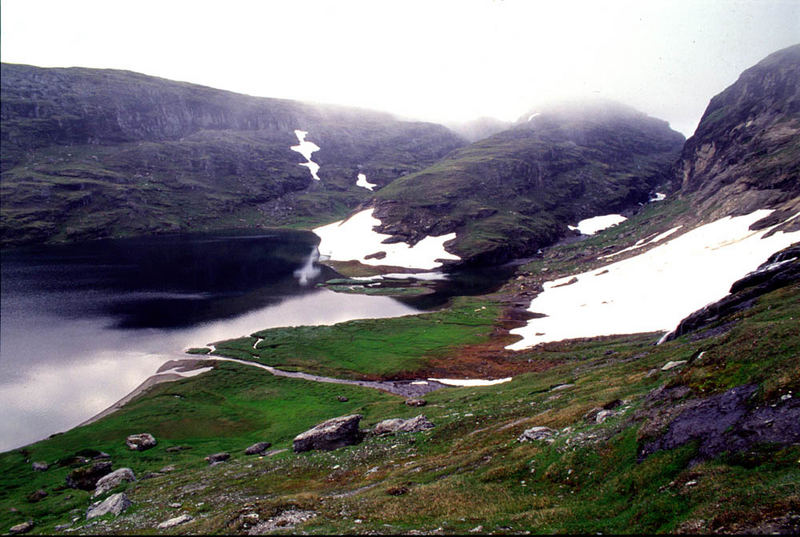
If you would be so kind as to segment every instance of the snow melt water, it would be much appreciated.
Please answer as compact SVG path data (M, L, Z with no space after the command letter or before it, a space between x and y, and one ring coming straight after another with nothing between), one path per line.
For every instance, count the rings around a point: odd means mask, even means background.
M405 243L382 244L390 235L378 233L373 228L380 225L381 221L373 216L374 209L366 209L343 221L339 221L312 230L321 240L319 247L320 255L334 261L358 261L364 264L375 266L391 266L427 270L438 268L443 264L437 260L459 260L459 257L446 251L443 243L457 238L455 233L438 236L429 236L420 241L412 247ZM381 252L386 253L378 258L372 257L368 259L365 257Z
M528 310L548 315L529 321L527 326L510 331L524 338L506 348L518 350L542 343L567 339L608 335L672 330L687 315L727 295L732 283L754 270L771 254L800 240L800 231L788 233L778 232L766 237L772 228L756 231L749 230L750 225L770 214L770 210L760 210L744 216L724 218L697 228L637 256L577 275L577 282L558 287L572 279L572 275L543 284L544 290L531 304Z
M303 155L307 162L299 164L306 167L310 170L313 179L319 181L320 179L317 173L319 170L320 166L311 160L312 153L320 149L317 145L312 142L304 140L307 134L307 131L294 130L300 144L290 147L291 150L298 152Z

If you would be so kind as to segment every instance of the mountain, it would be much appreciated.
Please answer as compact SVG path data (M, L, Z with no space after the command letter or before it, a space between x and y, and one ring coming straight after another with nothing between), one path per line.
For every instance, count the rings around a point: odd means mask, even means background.
M738 214L745 214L761 208L769 208L777 210L763 225L782 220L800 211L800 44L775 52L742 73L736 82L711 100L693 136L687 140L677 166L677 178L682 194L691 200L698 213L709 219ZM793 225L800 226L796 219Z
M427 169L404 176L376 193L374 215L382 220L381 231L413 244L425 236L456 232L457 238L447 248L469 263L496 263L535 252L569 233L567 226L587 217L624 211L648 200L655 187L669 181L671 167L679 154L684 140L682 135L670 129L667 123L616 103L595 101L555 106L516 124L512 128L457 150Z
M423 169L465 142L440 124L399 121L384 113L255 97L123 71L78 68L56 69L2 63L2 140L0 193L2 200L0 231L3 245L229 227L293 225L304 222L324 222L346 213L369 196L369 190L355 185L359 172L370 182L382 186L402 175ZM306 139L320 148L311 157L320 166L319 181L313 180L308 168L298 165L306 159L289 147L299 145L295 130L307 131Z
M502 131L506 130L512 126L512 123L489 117L482 117L477 119L465 122L457 123L447 123L446 126L451 130L470 142L474 142L488 137Z

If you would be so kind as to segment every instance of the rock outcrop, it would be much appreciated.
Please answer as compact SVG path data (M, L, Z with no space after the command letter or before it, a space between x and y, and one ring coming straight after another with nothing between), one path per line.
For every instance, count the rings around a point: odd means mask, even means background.
M69 473L66 478L66 483L68 487L89 491L95 489L98 481L104 476L112 472L112 463L109 461L100 461L87 466L76 469Z
M800 142L800 44L774 53L741 74L737 81L711 100L693 136L686 141L675 173L683 195L687 196L706 219L713 220L729 215L746 214L758 209L769 208L777 209L776 214L762 224L776 223L800 210ZM800 225L795 218L794 230Z
M177 517L172 518L158 524L157 527L159 529L169 529L188 522L192 521L194 517L184 514Z
M130 450L143 451L151 448L158 444L156 440L150 433L141 433L139 434L129 435L126 439L126 444Z
M524 431L518 438L518 442L537 441L546 441L551 442L553 437L556 433L556 431L550 428L543 426L535 426Z
M87 510L86 519L88 520L108 514L113 514L114 516L118 516L132 505L132 503L124 493L118 493L110 496L105 500L94 504Z
M205 457L206 462L207 462L211 465L217 464L225 461L230 458L230 454L226 452L216 453Z
M271 446L271 442L259 442L250 446L245 450L245 454L250 455L262 455Z
M376 424L372 432L376 435L385 435L390 434L418 432L429 429L435 426L425 415L419 415L413 418L407 419L396 418L384 420Z
M129 468L120 468L104 476L97 481L95 491L93 495L95 497L99 496L111 490L124 482L131 482L136 480L134 472Z
M358 414L334 418L321 423L311 429L296 436L293 441L293 448L295 452L300 452L312 450L331 450L361 442L363 435L359 430L359 423L363 416Z

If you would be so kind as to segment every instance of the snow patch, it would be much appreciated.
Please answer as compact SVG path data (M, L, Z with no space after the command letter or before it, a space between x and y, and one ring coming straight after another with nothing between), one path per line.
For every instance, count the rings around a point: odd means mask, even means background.
M183 371L181 366L177 366L177 367L164 371L157 373L160 374L176 374L185 378L193 377L207 372L213 370L213 367L204 367L187 371Z
M368 182L364 173L359 173L357 176L356 186L362 187L372 191L375 189L373 188L379 185L373 184Z
M291 150L298 152L305 158L307 162L299 164L309 169L314 180L320 181L320 179L317 173L320 169L319 165L311 160L312 153L318 151L320 148L312 142L304 140L307 134L307 131L295 130L295 134L300 144L290 147Z
M572 285L556 287L570 279L572 275L544 284L544 291L529 305L529 311L543 313L545 317L530 320L526 326L510 331L524 338L506 348L517 351L541 343L577 338L671 330L687 315L727 295L732 283L754 270L770 255L800 240L800 232L777 232L769 237L764 237L774 228L752 231L748 227L773 211L759 210L748 215L724 218L697 228L639 255L576 275L578 281ZM602 277L593 277L600 272L604 273Z
M504 383L512 380L512 377L493 380L473 379L454 379L430 378L427 380L451 386L467 387L480 386L486 386Z
M447 280L448 278L447 274L439 272L423 272L419 273L394 273L379 275L359 277L353 277L352 280L367 281L374 281L386 279L412 279L426 281L438 281Z
M320 257L318 249L315 247L309 255L303 265L294 271L293 274L301 286L305 286L312 280L321 274L321 269L316 264Z
M618 224L628 219L620 214L610 214L608 215L603 215L581 220L577 226L568 226L569 229L578 231L584 235L592 235L598 232Z
M663 201L666 197L667 196L663 193L656 192L654 196L647 201L650 202L656 202Z
M628 251L630 251L641 248L650 244L656 243L673 234L679 230L682 226L678 226L660 234L645 242L646 239L641 239L632 246L611 254L599 256L599 259L605 259L614 257Z
M536 112L538 113L534 113L529 116L527 121L530 122L532 120L536 117L540 115L540 113Z
M420 241L412 247L405 243L382 243L391 236L379 233L372 229L381 224L380 220L372 216L375 209L366 209L345 220L316 228L312 231L321 238L318 248L321 256L334 261L349 261L354 260L364 264L375 266L394 266L425 270L435 269L443 264L438 260L458 260L461 258L446 251L443 243L457 238L455 233L438 236L429 236ZM373 254L380 255L366 259Z

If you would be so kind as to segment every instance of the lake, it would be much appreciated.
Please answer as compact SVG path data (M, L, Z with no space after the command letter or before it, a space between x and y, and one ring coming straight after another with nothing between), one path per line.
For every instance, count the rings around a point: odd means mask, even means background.
M507 271L488 270L456 274L437 284L435 294L401 299L336 293L315 285L340 276L330 268L315 263L317 238L309 232L264 230L96 241L74 245L20 249L3 252L1 263L0 328L0 451L13 449L75 426L116 402L150 376L167 360L183 356L186 348L246 335L262 329L279 326L331 324L353 319L400 316L443 306L451 296L485 293L498 285Z

